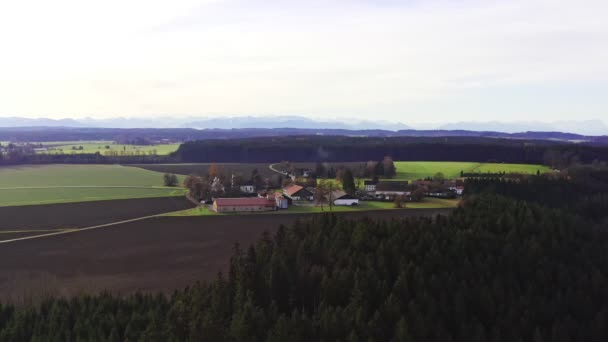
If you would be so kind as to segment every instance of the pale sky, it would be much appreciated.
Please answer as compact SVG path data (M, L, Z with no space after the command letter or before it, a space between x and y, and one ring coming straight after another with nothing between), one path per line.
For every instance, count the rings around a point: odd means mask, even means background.
M484 1L432 0L309 0L305 1L217 0L103 0L10 0L0 2L0 116L49 117L53 118L173 116L306 115L319 118L352 118L410 122L538 120L542 121L600 119L608 124L608 0L557 1L535 0Z

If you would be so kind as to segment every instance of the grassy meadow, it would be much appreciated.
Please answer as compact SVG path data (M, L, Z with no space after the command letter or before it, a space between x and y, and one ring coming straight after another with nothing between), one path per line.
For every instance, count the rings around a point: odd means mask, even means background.
M30 165L26 166L16 166L0 168L0 206L55 203L115 199L157 197L183 195L185 190L178 188L168 188L163 186L162 173L116 165ZM180 184L184 177L179 177Z
M538 171L542 173L551 171L549 167L541 165L523 164L489 163L467 162L448 162L416 161L394 161L398 173L392 180L415 180L433 176L438 172L443 173L446 178L454 178L459 177L461 171L468 173L474 172L491 173L503 172L508 173L521 173L534 174ZM336 169L342 166L360 173L365 169L365 162L333 162L326 164ZM296 168L304 168L315 169L315 163L292 163ZM276 168L281 170L285 168L282 164L275 164Z
M487 173L496 173L500 172L511 173L521 173L534 174L538 171L542 173L550 171L548 167L540 165L518 164L486 163L464 162L436 162L414 161L399 161L395 163L397 171L397 176L393 179L398 180L412 180L421 179L426 177L430 177L439 172L443 173L446 178L452 178L459 177L461 171L468 173L474 172Z
M40 151L37 153L46 154L63 154L94 153L98 152L103 155L108 154L126 154L130 155L135 154L148 154L167 155L177 150L180 144L139 145L131 145L117 144L111 141L70 141L66 142L46 142L41 144L48 149L45 151ZM79 149L81 146L83 149Z
M203 176L206 175L212 163L182 163L180 164L131 164L130 166L163 173L172 173L182 175L187 175L194 174ZM236 175L240 175L246 178L250 177L253 170L256 169L262 177L268 177L279 174L269 169L269 164L265 163L217 163L223 173L227 175L235 174Z

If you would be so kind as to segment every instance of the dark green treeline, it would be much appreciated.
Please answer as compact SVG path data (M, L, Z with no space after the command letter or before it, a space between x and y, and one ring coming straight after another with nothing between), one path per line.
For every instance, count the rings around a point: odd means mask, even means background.
M608 340L608 237L605 226L590 223L564 212L504 198L481 196L458 209L449 217L407 219L403 221L352 221L326 214L281 230L274 236L263 236L254 248L235 251L228 274L207 285L197 285L169 296L135 295L125 298L103 295L49 300L35 307L16 308L5 306L0 307L0 341L390 341L480 342L603 341Z

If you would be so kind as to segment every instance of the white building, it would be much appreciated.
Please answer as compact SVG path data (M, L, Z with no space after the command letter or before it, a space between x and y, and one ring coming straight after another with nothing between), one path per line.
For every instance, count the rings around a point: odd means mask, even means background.
M379 181L370 180L366 180L365 182L364 180L365 191L369 193L370 192L375 192L376 190L376 186L378 182Z
M246 184L244 185L240 185L240 191L243 193L252 194L256 192L255 186L252 184Z
M448 189L453 191L459 196L463 196L464 186L453 186Z

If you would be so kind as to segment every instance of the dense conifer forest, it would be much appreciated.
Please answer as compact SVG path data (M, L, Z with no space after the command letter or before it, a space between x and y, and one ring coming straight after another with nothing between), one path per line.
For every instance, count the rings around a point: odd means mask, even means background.
M544 164L559 169L578 163L590 163L596 160L608 160L608 148L583 144L573 144L564 142L470 137L364 137L325 136L269 137L225 140L202 140L183 143L174 156L185 162L267 162L271 163L284 160L300 162L337 161L343 162L369 160L380 160L388 154L395 160L404 161L458 161Z
M208 284L198 284L169 296L140 294L123 297L104 294L67 299L53 298L36 305L16 307L5 305L0 307L0 341L441 341L608 341L608 233L606 224L592 222L571 213L505 197L481 194L468 198L450 217L422 218L388 221L352 220L330 215L317 216L311 221L302 221L291 227L281 227L274 236L263 235L255 247L235 248L229 273Z
M508 197L537 203L554 208L560 208L592 220L605 220L608 216L608 167L596 165L578 165L565 169L559 173L534 176L526 176L516 175L510 178L471 178L466 181L465 191L468 197L486 193L497 194Z
M97 153L36 154L32 147L17 145L13 148L0 153L0 165L65 163L66 164L110 164L199 163L217 162L224 163L275 163L283 161L300 162L357 162L369 160L381 160L388 155L399 161L447 161L492 162L542 164L558 169L581 163L587 164L599 160L608 160L608 146L588 143L573 144L561 141L512 139L462 136L458 137L361 137L339 136L285 136L281 137L253 137L228 139L210 139L185 142L171 155L124 155L108 156ZM128 137L116 141L138 142L142 138Z

